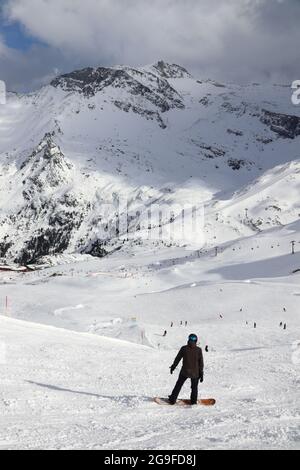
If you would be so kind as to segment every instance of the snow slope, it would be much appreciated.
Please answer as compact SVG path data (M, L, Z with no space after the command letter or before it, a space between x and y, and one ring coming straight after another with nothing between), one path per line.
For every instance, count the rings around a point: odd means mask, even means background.
M243 337L230 348L225 348L206 357L207 367L207 379L201 390L202 396L214 395L218 403L215 408L180 409L159 407L151 401L151 397L159 393L165 396L173 385L175 378L168 375L168 366L173 359L174 351L159 351L143 346L86 334L78 334L58 329L1 318L1 336L7 346L7 363L1 366L1 379L0 406L1 410L0 439L2 448L17 449L209 449L234 448L238 449L253 448L298 448L299 442L299 378L290 359L292 334L288 332L285 338L274 328L273 334L267 338L263 329L257 339L252 331L245 332L242 326L238 328Z

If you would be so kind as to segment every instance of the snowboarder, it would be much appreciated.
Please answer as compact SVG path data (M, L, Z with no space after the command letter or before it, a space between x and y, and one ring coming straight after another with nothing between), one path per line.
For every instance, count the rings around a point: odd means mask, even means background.
M198 391L199 379L202 384L203 380L204 370L204 365L202 349L197 346L198 338L194 333L188 336L188 344L182 347L175 359L173 365L169 368L172 375L181 360L183 360L183 365L179 377L171 395L169 397L169 404L174 405L183 386L187 379L191 379L191 404L196 405L198 401Z

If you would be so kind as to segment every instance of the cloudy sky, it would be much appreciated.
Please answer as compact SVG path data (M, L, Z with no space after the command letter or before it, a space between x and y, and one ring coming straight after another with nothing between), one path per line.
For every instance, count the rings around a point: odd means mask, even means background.
M300 77L300 0L150 0L40 0L0 0L0 79L5 80L9 89L22 91L34 89L50 81L54 75L87 66L124 64L141 65L152 63L160 59L183 65L200 78L212 78L240 83L256 81L278 81L290 83Z

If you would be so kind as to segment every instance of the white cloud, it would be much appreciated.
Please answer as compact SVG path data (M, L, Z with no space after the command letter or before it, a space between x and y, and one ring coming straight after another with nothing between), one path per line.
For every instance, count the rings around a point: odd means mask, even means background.
M131 62L136 61L142 63L163 56L178 56L182 58L193 56L195 52L201 56L205 55L208 49L218 49L221 45L222 35L227 28L237 26L236 13L238 3L234 0L221 1L169 0L125 0L52 0L9 0L7 9L7 13L10 19L20 21L30 33L52 46L79 57L86 57L94 60L98 57L108 59L117 62Z
M55 55L60 56L59 68L68 68L72 66L123 64L139 65L153 62L161 58L184 65L201 76L213 76L219 79L242 81L272 77L292 78L297 69L298 46L300 39L300 30L297 23L300 11L300 2L296 0L150 0L47 0L6 0L6 15L9 20L20 22L30 34L47 44L52 50L52 59Z

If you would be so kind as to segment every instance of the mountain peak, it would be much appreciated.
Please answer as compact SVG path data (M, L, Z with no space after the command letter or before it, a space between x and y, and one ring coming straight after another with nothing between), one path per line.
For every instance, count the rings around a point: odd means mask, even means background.
M63 91L83 94L85 97L90 98L101 92L106 93L106 99L112 101L120 110L128 112L130 111L143 116L144 118L157 121L162 129L167 127L158 113L164 113L172 109L184 109L184 105L182 97L168 81L165 77L166 74L174 76L184 76L184 69L159 62L157 66L157 70L138 69L123 66L119 67L109 68L100 67L95 69L88 68L72 72L58 77L51 82L51 86L65 90Z
M128 86L131 87L141 86L137 75L141 76L144 74L149 80L149 72L146 68L136 69L130 67L118 66L113 67L101 67L95 68L89 67L69 73L61 75L52 80L50 85L56 88L60 87L66 91L74 91L85 94L87 96L93 96L96 92L100 91L109 86L120 88ZM177 78L191 78L190 73L183 67L176 64L170 64L161 60L151 66L152 72L160 76L160 80L165 80Z
M162 60L160 60L152 66L162 77L167 79L178 78L190 78L192 77L190 73L183 67L179 65L175 64L170 64Z

